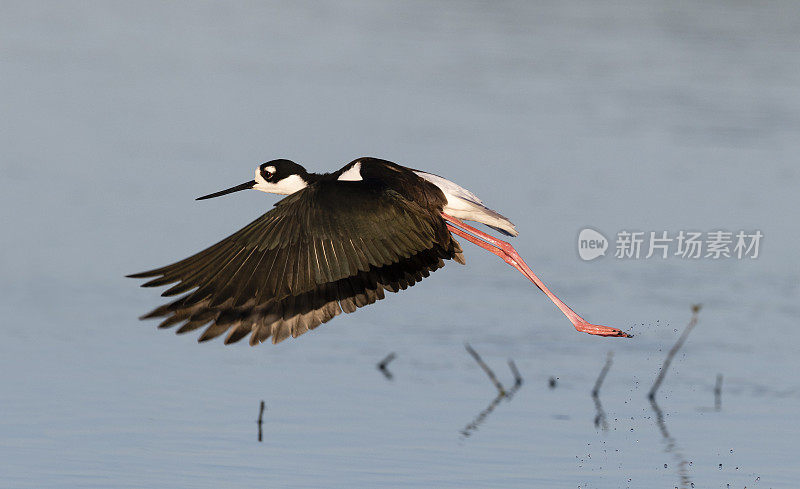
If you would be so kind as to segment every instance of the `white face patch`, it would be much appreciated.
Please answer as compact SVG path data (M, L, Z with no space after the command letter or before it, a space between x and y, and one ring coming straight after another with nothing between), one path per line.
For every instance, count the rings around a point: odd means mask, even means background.
M361 162L358 162L338 177L337 180L342 181L362 181L363 179L361 175Z
M253 187L254 189L269 193L284 195L288 195L303 189L309 184L298 175L294 174L274 183L266 181L261 174L260 170L258 167L255 172L255 180L256 184ZM269 171L274 173L275 167L270 166L266 168Z

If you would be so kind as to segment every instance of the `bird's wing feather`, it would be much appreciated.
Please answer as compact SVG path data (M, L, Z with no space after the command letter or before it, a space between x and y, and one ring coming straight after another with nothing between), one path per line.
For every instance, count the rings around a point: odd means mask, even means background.
M385 291L396 292L412 286L443 265L442 250L431 249L387 266L374 268L337 281L318 285L314 290L257 305L252 301L240 307L223 308L210 308L206 300L184 308L181 299L150 314L154 317L172 314L158 326L164 328L184 323L176 332L183 333L206 327L198 341L207 341L228 332L224 343L235 343L250 334L250 344L254 345L270 339L275 344L289 337L296 337L332 319L342 312L351 313L361 307L372 304L385 297Z
M288 329L307 325L309 329L332 318L330 301L341 301L346 310L361 307L355 302L373 303L385 288L391 290L401 283L387 279L387 271L380 275L376 270L389 270L404 262L404 273L411 273L417 256L430 250L437 259L458 257L460 252L440 216L389 190L362 185L358 182L338 182L324 186L313 185L282 200L274 208L239 231L197 254L170 265L130 276L137 278L153 278L143 286L174 285L162 294L168 296L186 293L181 299L156 309L144 317L168 316L161 327L185 322L178 332L191 331L214 321L200 339L209 339L231 328L230 338L238 339L252 330L257 341L272 336L274 342L284 336L283 326L262 331L260 325L290 324L284 318L294 318ZM419 271L435 269L430 263L418 263ZM388 283L379 286L381 276ZM240 317L237 322L225 319Z

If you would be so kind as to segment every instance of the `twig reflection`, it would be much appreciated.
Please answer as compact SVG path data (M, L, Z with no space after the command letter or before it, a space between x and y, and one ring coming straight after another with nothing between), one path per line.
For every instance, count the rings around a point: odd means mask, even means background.
M689 464L687 460L680 451L674 438L668 433L664 415L654 398L650 398L650 405L655 415L656 423L660 431L665 443L665 452L671 454L677 463L677 472L681 485L681 489L693 487L692 482L688 474L688 468Z

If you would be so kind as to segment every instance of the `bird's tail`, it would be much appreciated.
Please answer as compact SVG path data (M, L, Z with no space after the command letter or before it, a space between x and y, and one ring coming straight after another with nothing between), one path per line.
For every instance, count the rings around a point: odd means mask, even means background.
M448 201L444 208L444 212L459 219L468 220L479 222L507 236L515 236L519 234L513 223L503 215L485 206L479 197L470 191L440 176L420 171L414 171L418 176L434 184L441 189Z
M445 208L444 212L462 220L469 220L481 223L507 236L511 236L515 237L519 234L514 225L509 219L497 212L481 204L476 203L460 199L453 203L453 199L449 199L448 204Z

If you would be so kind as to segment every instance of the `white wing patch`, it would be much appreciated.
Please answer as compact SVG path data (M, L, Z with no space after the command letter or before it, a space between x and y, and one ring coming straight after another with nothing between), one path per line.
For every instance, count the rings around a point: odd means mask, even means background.
M467 200L480 205L484 203L475 194L451 181L437 175L432 174L420 171L415 171L416 174L422 178L434 184L444 192L447 197L452 196Z
M361 175L361 162L358 162L349 169L340 175L336 180L343 181L362 181L363 179Z

